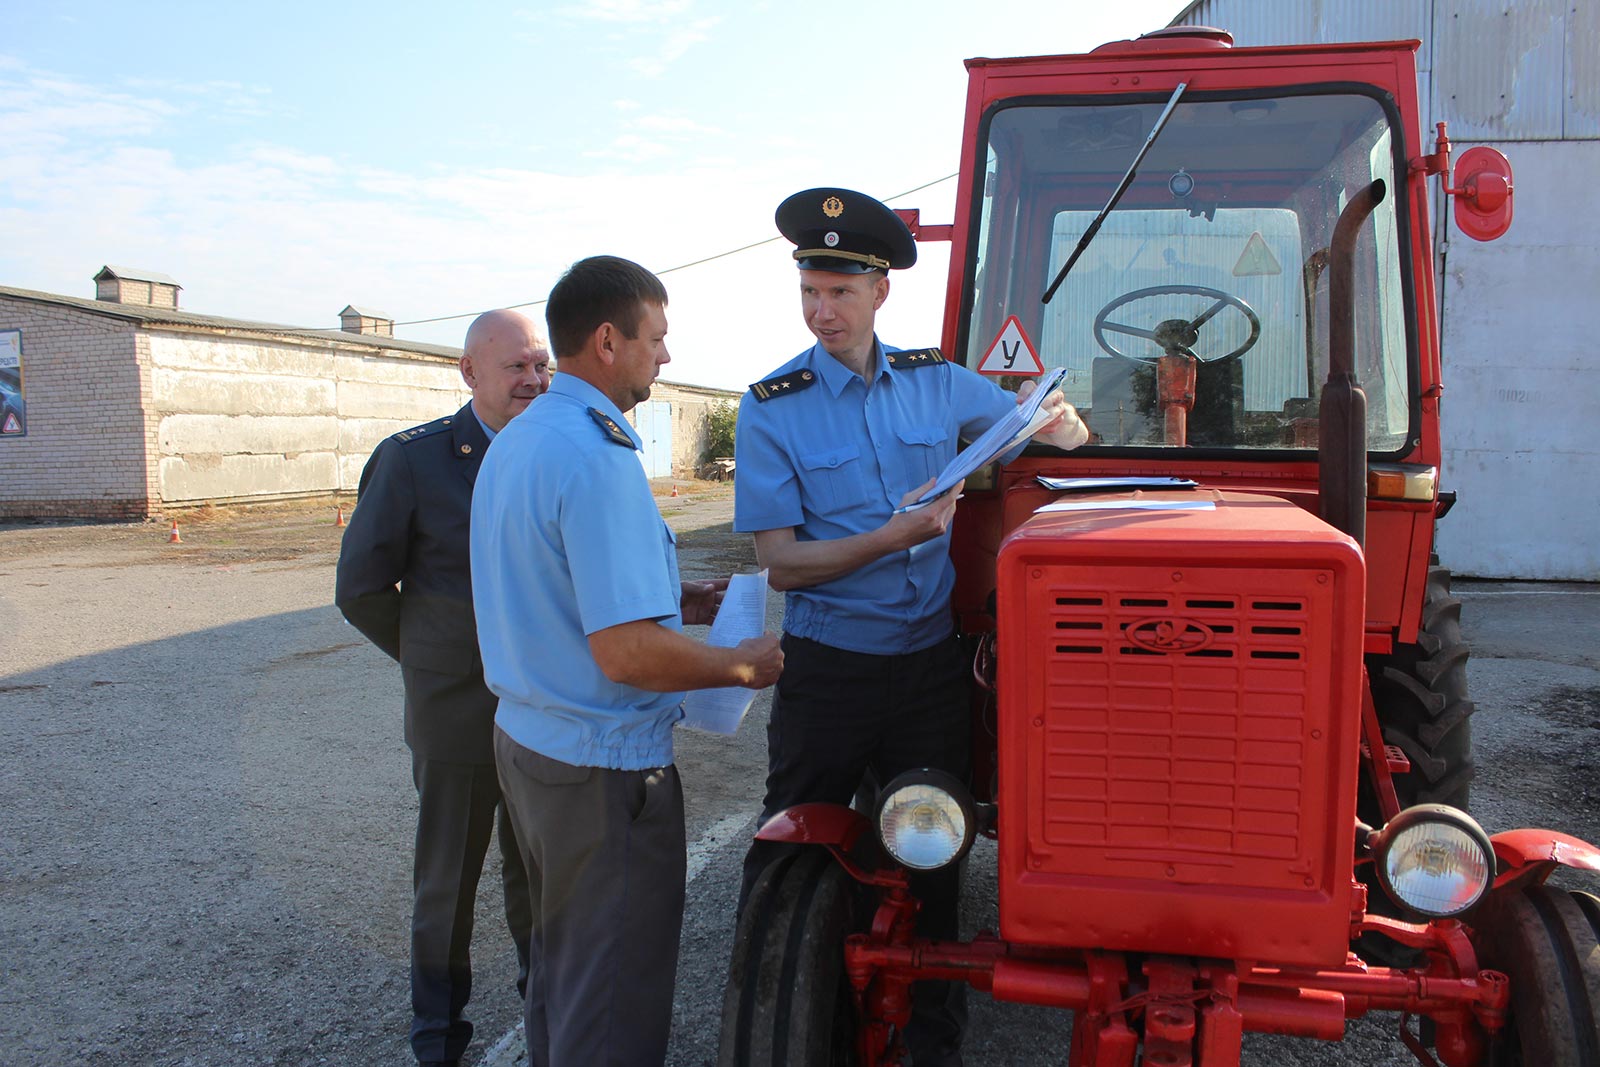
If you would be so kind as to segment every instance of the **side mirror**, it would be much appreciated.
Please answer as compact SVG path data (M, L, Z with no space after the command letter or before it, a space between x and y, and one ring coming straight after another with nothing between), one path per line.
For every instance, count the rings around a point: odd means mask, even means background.
M1479 241L1492 241L1506 233L1512 223L1514 190L1510 164L1504 155L1495 149L1479 145L1462 153L1455 167L1453 186L1445 190L1454 197L1454 213L1457 226L1467 236Z

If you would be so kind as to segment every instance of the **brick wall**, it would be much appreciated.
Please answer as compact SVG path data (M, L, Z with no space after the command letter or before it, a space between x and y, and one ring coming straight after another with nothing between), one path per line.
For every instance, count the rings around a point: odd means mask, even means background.
M148 490L145 422L140 403L141 387L134 324L0 296L0 330L21 329L27 432L26 437L0 436L0 519L56 515L109 519L138 519L147 515Z

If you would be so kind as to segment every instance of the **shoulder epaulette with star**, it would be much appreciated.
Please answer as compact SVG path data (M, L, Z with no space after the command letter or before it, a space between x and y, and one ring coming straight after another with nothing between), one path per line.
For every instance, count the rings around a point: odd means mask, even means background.
M454 421L454 416L448 416L429 423L407 429L392 435L394 439L402 443L407 443L443 432L449 429Z
M886 353L886 359L889 365L898 370L912 369L945 363L945 359L938 348L926 348L915 350L906 350Z
M763 402L774 397L798 392L813 385L818 377L812 370L804 369L772 377L751 385L750 390L759 402Z
M591 418L603 429L609 441L625 446L631 450L635 450L634 442L624 430L609 416L595 408L591 407L587 410Z

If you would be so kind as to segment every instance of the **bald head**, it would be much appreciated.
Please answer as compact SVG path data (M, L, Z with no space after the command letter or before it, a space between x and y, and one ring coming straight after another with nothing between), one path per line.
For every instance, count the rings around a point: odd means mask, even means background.
M533 321L516 311L502 309L486 312L473 321L467 332L460 364L461 374L472 391L474 412L492 431L497 432L548 387L550 379L550 359L548 347L541 338Z

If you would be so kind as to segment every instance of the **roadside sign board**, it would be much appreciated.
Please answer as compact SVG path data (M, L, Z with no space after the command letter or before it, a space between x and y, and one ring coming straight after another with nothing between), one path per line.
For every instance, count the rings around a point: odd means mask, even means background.
M0 439L25 436L27 427L22 358L22 335L20 330L0 330Z

